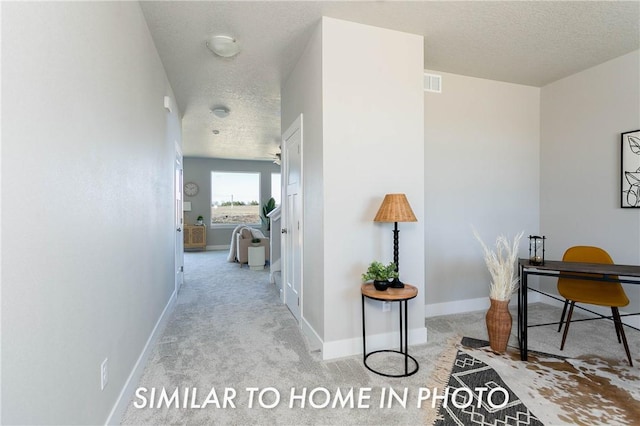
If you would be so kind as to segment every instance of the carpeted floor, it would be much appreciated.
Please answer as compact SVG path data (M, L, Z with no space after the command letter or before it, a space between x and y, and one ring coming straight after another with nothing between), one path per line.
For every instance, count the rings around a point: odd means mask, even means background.
M132 399L121 424L386 424L425 424L437 409L428 402L417 404L420 389L427 386L437 368L439 357L452 340L458 342L462 336L487 339L483 312L427 319L429 344L410 347L410 352L421 364L418 373L408 378L390 379L371 373L363 366L361 355L332 361L321 361L319 353L310 353L293 317L279 301L275 287L269 283L268 271L254 271L226 262L226 251L189 253L185 254L185 282L172 317L154 349L138 386L138 394ZM596 353L605 358L624 361L624 351L616 342L613 327L602 321L573 324L564 355L575 357ZM559 354L560 336L551 326L530 329L530 349ZM559 309L542 304L531 306L531 321L559 317ZM630 330L628 337L634 361L640 366L640 333ZM158 408L150 407L152 401L156 407L163 388L170 403ZM544 401L538 402L537 410L544 410ZM302 394L306 390L303 407L302 398L290 398ZM640 373L636 366L631 374ZM515 336L510 343L515 347Z

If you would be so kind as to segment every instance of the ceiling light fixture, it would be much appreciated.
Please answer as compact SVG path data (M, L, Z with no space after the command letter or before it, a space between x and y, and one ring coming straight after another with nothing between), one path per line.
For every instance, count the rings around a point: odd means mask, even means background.
M235 38L229 36L219 35L215 35L208 38L206 42L207 47L215 54L219 56L227 58L232 57L236 55L240 52L240 47Z
M215 115L220 118L226 118L229 114L230 112L228 108L224 107L218 107L211 110L211 112Z

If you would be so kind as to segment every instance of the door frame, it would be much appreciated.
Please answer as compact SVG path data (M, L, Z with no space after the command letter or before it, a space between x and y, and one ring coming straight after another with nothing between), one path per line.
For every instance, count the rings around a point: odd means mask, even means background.
M287 229L291 227L288 211L288 198L287 193L288 183L289 154L287 141L297 130L300 134L300 166L299 189L300 208L299 217L299 240L300 278L298 294L299 304L298 308L299 318L296 319L301 327L304 314L303 306L304 290L304 275L303 271L304 259L304 164L303 157L304 153L303 144L303 116L301 113L289 126L282 136L282 178L281 182L282 192L281 201L282 199L282 228ZM281 233L281 253L283 280L283 303L288 305L286 288L288 277L288 264L290 260L288 254L287 238L289 238L289 234Z
M174 263L175 285L175 294L177 295L184 281L184 220L183 203L184 199L183 190L183 155L181 147L176 141L175 144L174 177L174 232L175 236L174 247Z

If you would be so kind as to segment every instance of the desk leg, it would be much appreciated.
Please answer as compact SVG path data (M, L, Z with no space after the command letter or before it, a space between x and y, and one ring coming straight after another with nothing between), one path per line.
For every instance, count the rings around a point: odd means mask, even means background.
M519 273L518 277L519 281L518 283L517 308L517 337L519 350L523 349L522 348L521 343L521 331L522 327L521 324L522 312L521 308L522 304L521 302L522 294L522 271L523 269L521 265L519 267Z
M521 340L520 344L521 360L526 362L528 357L527 326L528 322L527 318L528 312L528 303L527 299L528 293L528 273L523 270L522 275L521 285L522 289L522 305L521 309L523 314L519 316L519 320L521 323Z
M364 295L361 296L362 304L362 323L363 343L363 362L366 361L366 341L365 320L365 299Z

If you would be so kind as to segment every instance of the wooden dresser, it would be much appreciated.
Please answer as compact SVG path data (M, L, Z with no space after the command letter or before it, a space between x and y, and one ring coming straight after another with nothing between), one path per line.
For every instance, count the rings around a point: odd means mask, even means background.
M206 226L196 225L184 225L184 249L197 249L206 250Z

